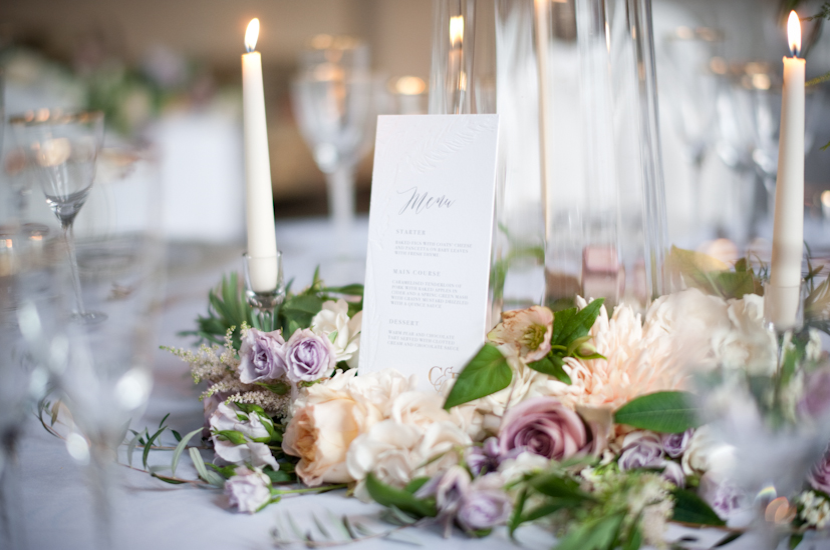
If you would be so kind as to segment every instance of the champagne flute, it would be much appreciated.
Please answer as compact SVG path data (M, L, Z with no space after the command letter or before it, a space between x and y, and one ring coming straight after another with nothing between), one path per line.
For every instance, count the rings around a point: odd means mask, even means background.
M337 255L348 256L355 207L354 188L356 166L371 146L376 112L372 102L377 82L369 73L369 52L366 44L352 37L333 37L322 35L314 38L311 49L304 51L301 57L301 71L292 86L293 105L300 131L311 149L318 167L326 176L330 212L337 241Z
M60 110L42 109L11 117L10 122L19 145L26 154L29 168L41 186L47 203L60 222L68 252L76 308L72 316L73 321L86 325L98 324L108 317L100 311L87 311L84 306L75 250L73 226L76 217L90 193L94 180L96 159L103 140L103 113L94 111L67 112Z

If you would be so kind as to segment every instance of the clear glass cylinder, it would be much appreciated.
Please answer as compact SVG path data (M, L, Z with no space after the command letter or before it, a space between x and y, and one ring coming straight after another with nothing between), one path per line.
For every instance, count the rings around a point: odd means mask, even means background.
M650 0L570 0L566 3L537 0L537 33L540 53L541 99L546 197L547 236L546 249L546 301L556 307L568 307L576 294L605 300L610 305L625 302L641 306L664 291L662 266L665 253L665 208L655 95Z

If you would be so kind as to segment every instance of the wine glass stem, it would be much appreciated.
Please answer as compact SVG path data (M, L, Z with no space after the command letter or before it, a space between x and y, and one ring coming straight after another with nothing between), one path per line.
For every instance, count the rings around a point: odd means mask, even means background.
M72 281L76 299L77 313L83 316L86 312L83 303L81 285L78 269L75 247L73 229L71 224L63 225L64 237L68 252Z
M353 225L355 206L354 188L355 184L354 166L342 166L326 176L327 182L329 202L329 209L335 234L336 252L338 256L348 255L349 251L351 231Z

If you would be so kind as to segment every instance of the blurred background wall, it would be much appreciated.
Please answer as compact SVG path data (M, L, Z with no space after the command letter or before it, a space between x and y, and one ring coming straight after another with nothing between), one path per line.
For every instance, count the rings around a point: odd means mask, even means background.
M257 50L262 51L276 211L279 218L326 213L324 179L296 128L289 92L299 53L316 34L348 34L363 37L371 47L373 69L388 79L411 74L426 81L429 77L432 0L15 0L0 1L0 63L6 67L8 112L43 106L83 104L109 109L111 126L126 139L152 138L167 144L175 160L193 155L204 164L202 171L182 163L173 172L181 194L211 179L213 185L242 186L239 83L244 30L251 17L259 17L263 26ZM672 232L682 233L698 222L685 209L694 188L685 134L672 113L680 103L677 82L683 80L671 71L684 61L671 54L670 41L679 29L711 28L721 34L710 54L724 62L719 68L745 67L748 61L768 64L770 75L779 71L787 47L780 15L791 0L654 0L655 25L665 166ZM819 193L829 187L830 153L819 153L818 146L830 141L830 121L823 103L811 116L815 117L814 148L807 160L808 198L820 211ZM723 182L748 175L728 164L718 150L723 138L712 135L706 144L701 164L704 202L716 204L727 187ZM830 70L830 40L825 32L809 51L808 78ZM360 169L358 209L366 211L371 170L371 154ZM819 11L822 2L810 0L799 3L802 17ZM222 168L216 168L217 156L227 156ZM720 111L707 124L715 128ZM222 198L221 207L227 209L228 201ZM574 0L555 0L565 5Z

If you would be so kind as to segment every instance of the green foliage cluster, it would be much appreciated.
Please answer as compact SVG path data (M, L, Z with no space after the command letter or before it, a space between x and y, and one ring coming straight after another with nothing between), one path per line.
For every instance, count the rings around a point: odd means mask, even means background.
M231 273L229 277L223 277L222 283L215 289L209 292L209 307L206 315L197 317L197 330L180 332L181 336L197 336L201 342L207 342L223 345L226 332L232 330L232 342L235 349L240 349L240 328L244 325L267 331L281 330L286 339L297 330L309 327L312 319L322 308L323 302L343 297L348 298L350 317L362 309L363 303L363 285L356 284L339 287L325 287L319 276L319 268L315 271L311 286L296 294L291 292L292 281L287 284L285 301L272 312L268 312L261 316L254 315L254 309L246 302L245 291L236 273Z

